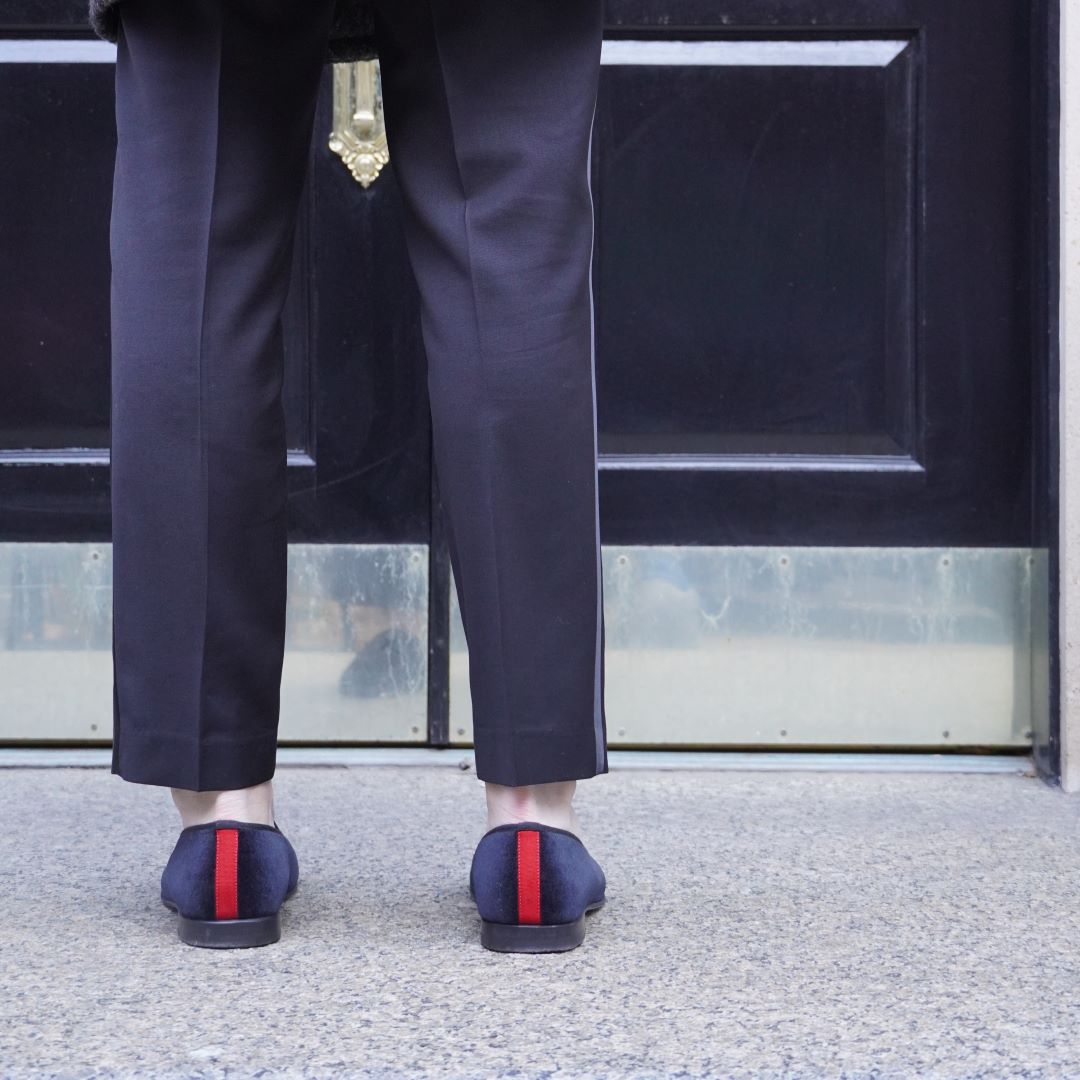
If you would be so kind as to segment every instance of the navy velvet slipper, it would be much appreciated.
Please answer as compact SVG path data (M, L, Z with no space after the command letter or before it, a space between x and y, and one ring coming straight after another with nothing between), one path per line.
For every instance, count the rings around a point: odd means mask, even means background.
M213 948L244 948L271 944L280 938L280 908L296 892L299 873L294 848L276 826L221 820L183 829L161 877L161 898L164 905L178 914L178 935L185 944Z
M606 876L578 837L571 832L538 823L526 822L495 827L482 837L474 854L470 874L470 892L477 905L481 920L481 942L484 947L499 952L541 953L567 951L583 943L586 914L600 908L605 901Z

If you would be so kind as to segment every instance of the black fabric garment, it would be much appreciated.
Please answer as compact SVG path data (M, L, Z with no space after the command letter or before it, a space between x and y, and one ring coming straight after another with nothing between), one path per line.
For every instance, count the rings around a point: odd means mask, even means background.
M121 5L115 86L118 141L111 220L112 312L111 479L113 566L114 771L131 781L197 790L251 787L273 776L285 634L288 515L281 314L289 285L297 209L310 158L314 115L336 0L130 0ZM589 167L602 38L602 0L372 0L387 124L408 252L419 290L434 455L469 655L477 776L508 787L585 778L606 770L592 279L593 216Z
M336 0L324 62L339 62L374 59L377 55L374 36L371 0ZM89 22L96 35L114 44L117 40L120 5L124 0L89 0ZM187 0L174 0L182 6Z

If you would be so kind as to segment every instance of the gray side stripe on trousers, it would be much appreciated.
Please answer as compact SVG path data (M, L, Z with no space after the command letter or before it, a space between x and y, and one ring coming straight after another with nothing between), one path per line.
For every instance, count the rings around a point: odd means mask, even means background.
M605 735L602 721L601 678L603 658L601 651L601 631L603 614L602 567L598 489L598 437L595 356L595 318L593 288L593 252L595 244L595 217L591 181L591 160L596 111L595 99L587 153L587 184L590 208L590 252L588 274L590 314L590 357L592 385L594 452L594 469L596 473L595 524L597 595L596 635L594 670L594 725L597 769L602 769L605 757Z

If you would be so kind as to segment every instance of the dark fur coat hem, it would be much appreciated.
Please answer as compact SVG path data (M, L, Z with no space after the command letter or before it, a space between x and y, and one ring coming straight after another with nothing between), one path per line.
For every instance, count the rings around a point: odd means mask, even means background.
M374 44L373 19L367 0L337 0L326 56L327 63L374 59L377 55ZM96 35L105 40L115 43L117 39L120 0L89 0L89 23Z

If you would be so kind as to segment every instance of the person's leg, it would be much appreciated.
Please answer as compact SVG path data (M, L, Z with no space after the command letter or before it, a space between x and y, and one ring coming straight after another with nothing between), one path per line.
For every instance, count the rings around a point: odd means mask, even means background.
M603 621L596 483L596 441L590 272L593 232L589 161L602 35L602 0L414 0L379 0L376 19L391 165L403 196L407 242L420 293L432 413L435 464L448 517L450 551L469 649L477 773L489 786L489 825L530 819L577 829L570 805L575 781L607 770L603 689Z
M116 75L117 150L112 211L112 505L114 596L114 772L130 781L172 787L186 825L222 818L270 823L285 623L286 567L286 443L281 391L283 365L280 316L288 284L296 212L310 152L312 125L333 0L292 0L268 5L255 0L131 0L122 4Z

